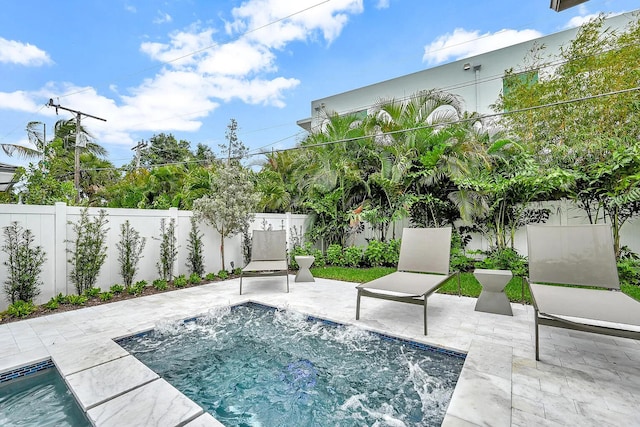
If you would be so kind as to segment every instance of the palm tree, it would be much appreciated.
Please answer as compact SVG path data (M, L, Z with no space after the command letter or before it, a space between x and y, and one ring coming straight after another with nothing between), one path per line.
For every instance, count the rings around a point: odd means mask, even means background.
M43 122L32 121L27 124L26 130L29 141L37 148L33 148L16 144L10 144L6 143L0 144L3 151L9 156L13 156L15 153L18 157L27 158L34 158L43 155L46 147L45 134L46 125Z

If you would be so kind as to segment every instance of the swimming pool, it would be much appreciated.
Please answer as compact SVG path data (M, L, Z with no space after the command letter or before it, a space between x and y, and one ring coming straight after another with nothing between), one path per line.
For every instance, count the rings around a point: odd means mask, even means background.
M288 310L277 310L254 304L246 304L232 308L226 307L213 311L210 315L184 322L166 323L145 334L120 340L119 344L227 426L350 425L417 425L424 426L441 424L464 362L464 355L368 332L356 327L349 327L305 316Z
M27 375L18 375L14 378L0 384L0 426L6 426L90 426L90 424L61 377L55 368L49 366L44 369L27 367L17 374L32 372Z

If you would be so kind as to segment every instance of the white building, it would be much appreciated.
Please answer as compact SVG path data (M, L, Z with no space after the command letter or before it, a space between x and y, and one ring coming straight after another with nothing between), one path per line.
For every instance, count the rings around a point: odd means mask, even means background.
M351 114L365 114L379 99L393 99L400 100L411 96L422 90L440 89L461 96L468 111L484 114L493 112L490 107L498 98L503 89L505 70L512 68L517 72L523 61L535 44L545 46L545 54L551 57L558 53L561 46L566 44L576 36L578 29L574 28L536 39L438 66L389 80L311 101L311 116L298 121L297 124L308 131L316 129L327 116L336 113L340 115ZM608 18L605 23L604 28L622 29L634 20L635 11Z

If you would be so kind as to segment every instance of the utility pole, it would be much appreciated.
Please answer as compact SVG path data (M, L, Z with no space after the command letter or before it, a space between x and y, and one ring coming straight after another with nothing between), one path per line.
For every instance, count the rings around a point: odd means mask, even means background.
M80 145L85 148L86 143L80 140L81 119L83 115L92 118L106 122L106 119L95 116L65 107L54 103L53 99L50 99L47 105L56 109L56 114L58 114L58 110L61 109L74 113L76 116L75 147L74 170L74 184L76 191L76 202L79 202L80 190L80 186L79 182L80 174Z
M136 152L136 169L139 169L140 167L141 150L149 145L146 142L140 141L137 145L131 148L131 150L135 150Z

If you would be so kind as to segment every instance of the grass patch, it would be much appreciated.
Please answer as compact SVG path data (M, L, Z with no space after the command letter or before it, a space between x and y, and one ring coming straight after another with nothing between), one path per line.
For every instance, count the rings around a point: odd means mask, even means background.
M624 293L637 300L640 301L640 286L631 285L625 284L621 284L621 289Z
M337 280L349 282L360 283L368 282L396 271L396 268L390 267L355 268L330 266L324 267L315 267L310 269L314 277Z
M316 277L358 283L365 283L396 271L396 269L391 267L357 268L339 267L330 266L326 267L322 267L310 268L314 277ZM531 297L529 288L525 282L523 287L523 282L521 277L513 277L505 287L505 292L509 300L513 302L525 302L531 305ZM463 296L475 297L477 298L480 294L482 287L470 271L460 275L461 292ZM622 284L621 291L640 302L640 286ZM437 292L456 295L458 294L457 280L454 277Z
M355 268L327 266L329 267L322 267L310 268L314 277L316 277L358 283L365 283L396 271L393 267ZM467 272L460 275L460 280L461 292L463 296L478 297L483 288L472 273ZM517 302L522 302L522 279L514 276L505 288L505 292L510 301ZM454 277L442 287L440 288L439 292L447 294L458 295L458 287L456 278ZM525 302L530 303L531 301L529 290L525 283L524 296Z

